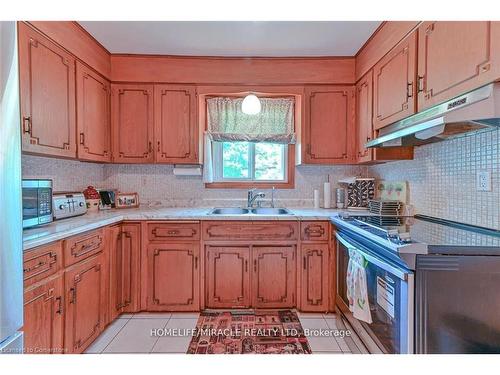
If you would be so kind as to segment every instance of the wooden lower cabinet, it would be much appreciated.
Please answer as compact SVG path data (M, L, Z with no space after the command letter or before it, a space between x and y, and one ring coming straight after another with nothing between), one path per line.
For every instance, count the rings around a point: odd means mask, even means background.
M141 234L141 223L126 223L110 227L108 230L110 257L110 291L109 295L110 319L112 321L120 314L126 312L135 312L139 310L140 264Z
M327 244L302 244L301 251L301 311L328 311L329 309L329 245Z
M256 246L252 248L253 265L252 284L252 303L254 308L290 308L295 306L296 275L295 262L295 256L296 250L295 246Z
M148 286L147 311L198 311L200 307L200 279L199 242L193 242L191 243L170 243L152 244L148 245L147 253L148 271Z
M38 354L63 353L64 313L63 282L63 277L61 275L51 278L28 289L24 293L24 345L25 353L32 354Z
M65 304L66 308L65 335L65 346L70 353L82 353L102 331L105 325L105 319L107 307L107 287L106 289L107 276L106 261L102 253L75 265L67 270L65 276Z
M250 295L250 274L249 270L250 254L250 246L206 246L206 267L205 280L207 293L206 298L207 307L212 308L246 308L250 307L251 300Z

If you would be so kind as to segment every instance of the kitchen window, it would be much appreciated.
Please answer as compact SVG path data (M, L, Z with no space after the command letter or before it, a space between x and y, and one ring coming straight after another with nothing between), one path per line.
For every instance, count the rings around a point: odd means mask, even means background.
M205 134L204 181L207 187L216 188L245 188L254 187L269 188L273 186L280 188L293 188L294 180L294 148L295 138L294 127L294 97L274 97L270 98L260 97L260 110L254 114L246 112L244 106L244 96L240 97L211 97L206 100L207 106L207 130Z
M283 144L242 142L214 142L214 159L215 181L250 182L287 182L287 168L288 146Z

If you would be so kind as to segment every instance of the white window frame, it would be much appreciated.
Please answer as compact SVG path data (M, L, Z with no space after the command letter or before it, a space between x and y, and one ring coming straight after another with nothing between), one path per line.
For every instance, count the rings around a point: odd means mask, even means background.
M284 171L284 180L269 180L255 179L255 142L249 142L249 178L224 178L223 173L223 142L213 142L212 146L213 148L213 160L214 182L240 182L271 183L288 183L288 145L284 144L282 151L282 158L283 162L282 166Z

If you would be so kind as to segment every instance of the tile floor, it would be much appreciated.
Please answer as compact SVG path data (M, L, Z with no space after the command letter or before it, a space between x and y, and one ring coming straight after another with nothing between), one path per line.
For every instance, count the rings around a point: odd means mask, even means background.
M138 313L134 314L123 314L111 324L107 328L85 352L90 354L107 353L186 353L191 338L190 336L162 337L151 336L151 329L175 328L180 329L194 329L198 319L198 313ZM343 354L360 353L352 338L308 336L308 341L314 354ZM297 312L299 318L304 329L314 330L319 329L340 329L344 327L338 316L333 314L307 314Z

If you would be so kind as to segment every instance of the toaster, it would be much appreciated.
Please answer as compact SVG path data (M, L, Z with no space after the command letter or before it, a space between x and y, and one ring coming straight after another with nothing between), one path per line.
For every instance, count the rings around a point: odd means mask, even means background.
M80 192L69 192L67 193L53 193L53 215L55 220L77 216L85 214L87 210L84 194Z

